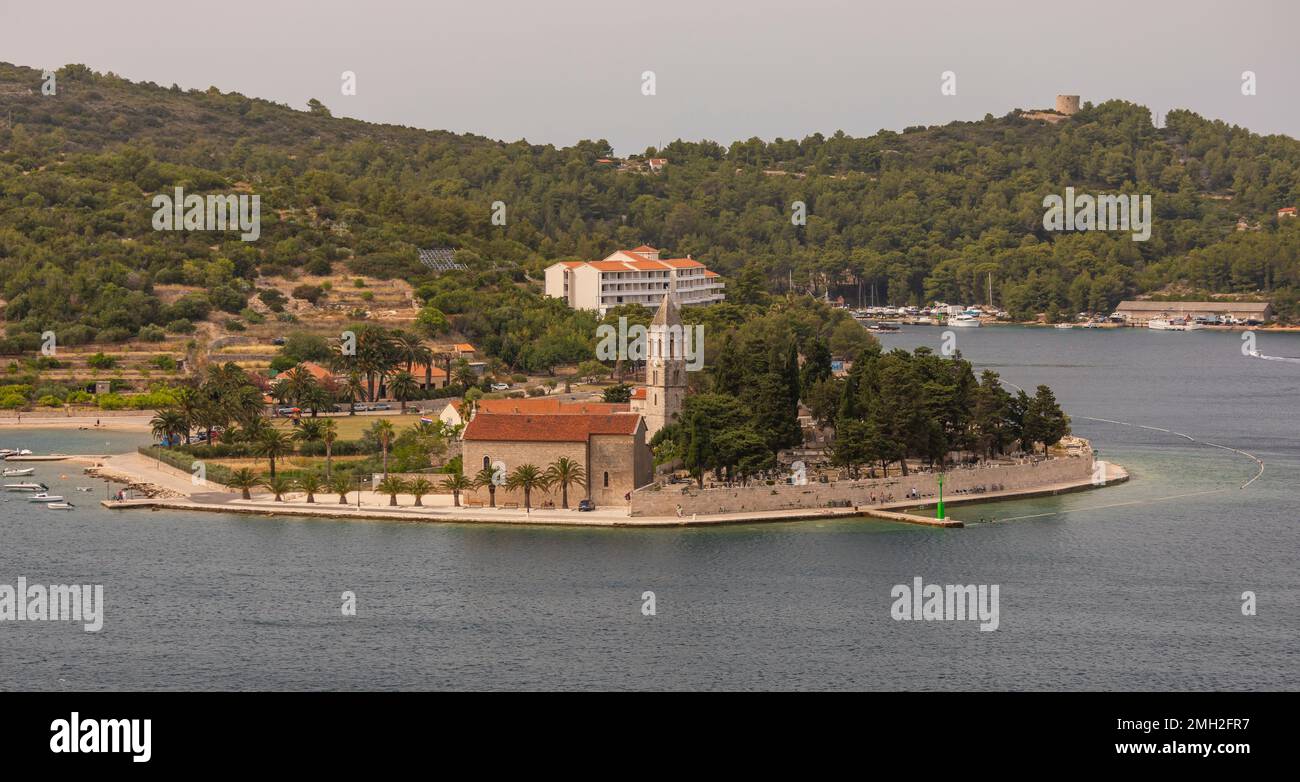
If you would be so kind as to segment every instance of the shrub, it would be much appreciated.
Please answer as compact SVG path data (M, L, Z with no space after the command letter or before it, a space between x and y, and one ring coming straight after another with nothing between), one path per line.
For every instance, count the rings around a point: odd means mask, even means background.
M150 342L161 342L165 341L166 333L164 329L156 325L147 325L140 328L138 334L138 338L143 341Z
M324 291L320 286L303 284L295 287L292 291L292 297L298 299L304 300L314 305L323 297Z
M117 362L116 358L105 354L101 351L87 358L87 365L95 369L111 369L116 366Z
M179 334L188 334L196 332L196 328L190 320L182 318L171 321L167 324L166 329L169 332Z

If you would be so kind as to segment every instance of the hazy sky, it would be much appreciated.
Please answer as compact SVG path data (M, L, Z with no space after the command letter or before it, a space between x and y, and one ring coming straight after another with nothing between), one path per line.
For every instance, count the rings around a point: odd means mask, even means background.
M1180 106L1264 133L1300 134L1300 4L1297 0L1020 2L766 0L625 2L574 0L464 0L460 2L285 0L157 3L140 0L0 1L0 60L38 68L77 62L135 80L239 92L303 108L308 98L320 98L337 116L566 145L582 138L607 138L621 155L680 138L729 142L754 136L795 138L842 129L854 135L1051 105L1056 93L1080 93L1084 100L1129 99L1163 113ZM957 74L957 96L940 95L940 74L949 69ZM341 72L357 74L357 96L340 95ZM1242 71L1257 73L1258 95L1241 95ZM657 95L643 96L641 73L655 71Z

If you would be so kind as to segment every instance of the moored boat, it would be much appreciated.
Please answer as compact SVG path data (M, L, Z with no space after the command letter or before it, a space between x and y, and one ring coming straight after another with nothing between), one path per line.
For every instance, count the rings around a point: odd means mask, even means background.
M64 497L60 495L54 495L44 492L40 492L28 498L28 501L41 503L60 502L64 501Z
M23 469L14 468L3 470L2 477L13 477L28 476L34 474L34 468L27 468Z
M5 484L4 487L6 491L21 491L44 492L48 491L49 487L43 483L35 482L24 482L26 483Z
M963 313L950 319L947 325L954 327L977 328L982 325L978 317L967 313Z
M1147 328L1154 330L1169 331L1186 331L1199 330L1205 327L1201 325L1183 318L1167 319L1161 318L1157 318L1147 321Z

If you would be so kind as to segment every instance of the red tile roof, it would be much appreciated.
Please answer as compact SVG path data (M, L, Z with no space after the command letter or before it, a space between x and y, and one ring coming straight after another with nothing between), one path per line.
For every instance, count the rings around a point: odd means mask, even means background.
M634 253L653 253L658 252L657 248L647 245L642 245L637 247L630 251Z
M467 426L463 436L465 440L484 441L545 442L585 442L593 435L635 435L642 419L639 414L623 413L604 415L524 415L480 413Z
M412 364L411 374L421 381L424 377L426 372L426 365L421 362L416 362ZM441 379L446 378L446 371L436 363L432 366L430 375L431 379Z
M477 404L477 413L508 414L542 414L557 415L600 414L604 415L631 411L628 403L587 402L550 398L505 398L501 399L481 399ZM462 410L463 402L457 402L457 411Z
M304 362L300 365L317 380L324 380L333 378L334 374L323 366L313 362Z

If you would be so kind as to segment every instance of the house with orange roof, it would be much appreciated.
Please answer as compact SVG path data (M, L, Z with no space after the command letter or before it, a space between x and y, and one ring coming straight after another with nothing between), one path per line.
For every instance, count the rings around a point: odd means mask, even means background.
M647 161L650 171L653 173L660 173L669 161L665 158L651 158Z
M567 457L581 466L585 477L582 485L574 484L569 486L569 508L575 508L580 499L589 499L598 507L629 507L631 491L653 482L653 456L645 441L645 424L642 416L632 413L534 414L494 413L480 412L470 421L463 434L462 451L464 473L471 476L483 469L492 470L505 477L522 465L531 465L542 471L561 457ZM531 492L532 507L540 507L551 502L557 507L562 505L561 487L552 486ZM498 485L494 492L497 505L524 502L523 492ZM467 493L469 504L485 503L492 497L485 486Z
M1279 219L1286 217L1294 218L1298 216L1298 212L1297 207L1285 207L1278 210L1277 215Z
M599 261L560 261L545 269L545 289L548 296L564 299L573 309L596 310L602 315L611 308L630 303L639 304L649 308L658 308L664 295L671 294L679 305L686 306L716 303L725 300L725 284L717 273L707 269L703 263L688 256L684 258L662 258L660 250L646 244L631 250L619 250Z

